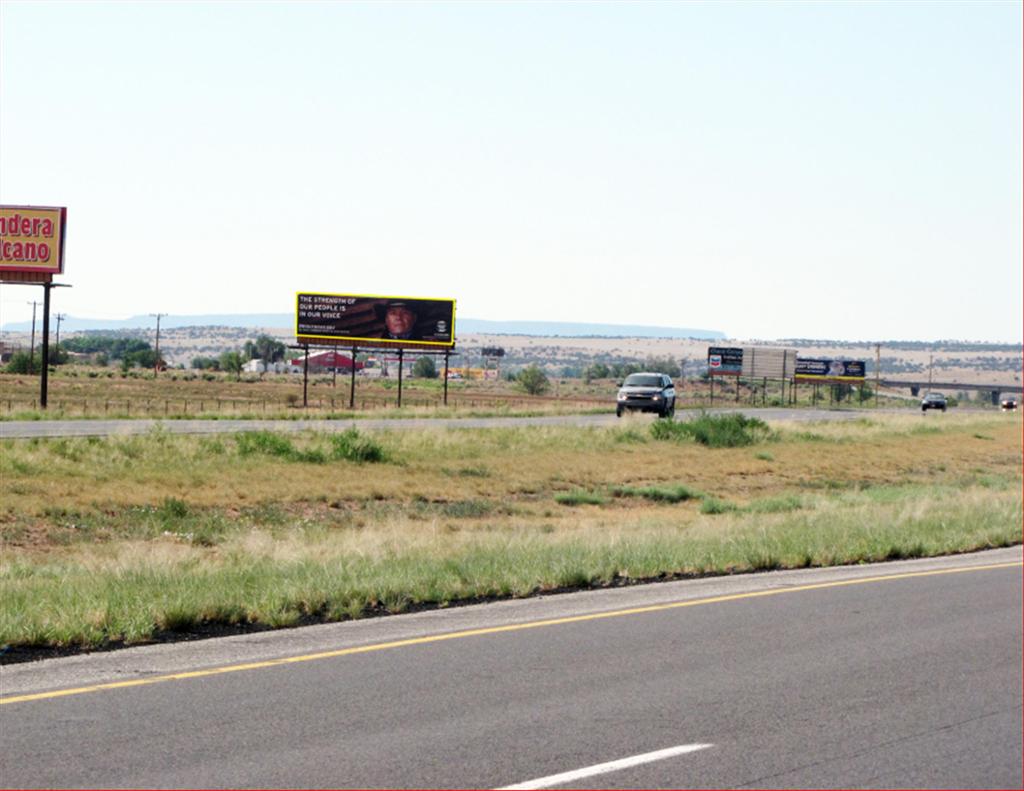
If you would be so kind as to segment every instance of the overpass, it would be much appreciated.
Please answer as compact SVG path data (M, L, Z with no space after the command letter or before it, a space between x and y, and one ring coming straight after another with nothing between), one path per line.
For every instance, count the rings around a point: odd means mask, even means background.
M878 383L884 387L906 387L910 389L911 395L918 396L922 389L926 389L942 391L953 390L972 390L991 393L992 405L999 405L1001 393L1014 393L1020 395L1024 394L1024 387L1020 383L1014 384L989 384L933 381L929 383L927 380L901 380L881 378ZM870 377L865 381L871 383Z

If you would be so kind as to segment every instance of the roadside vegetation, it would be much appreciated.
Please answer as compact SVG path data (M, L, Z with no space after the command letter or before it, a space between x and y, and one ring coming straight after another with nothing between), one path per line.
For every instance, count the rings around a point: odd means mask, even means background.
M736 415L698 418L687 431L644 416L627 417L610 428L538 427L238 434L209 437L179 436L156 430L145 436L2 441L0 459L0 662L19 657L21 649L131 644L226 628L266 628L359 617L541 592L691 576L872 561L962 552L1021 543L1021 420L1014 414L926 414L825 423L766 423Z
M39 374L0 373L0 420L165 418L170 419L335 419L340 417L461 416L496 414L558 414L613 410L619 379L557 378L535 365L496 380L455 379L448 382L448 403L445 407L443 369L430 371L431 358L422 357L403 381L402 408L397 408L397 372L388 378L357 377L354 404L350 409L350 380L347 374L311 373L306 394L307 408L303 408L302 375L243 373L233 362L231 370L201 368L163 371L156 376L151 369L88 365L61 365L50 372L47 412L39 409ZM766 391L759 382L716 384L712 402L709 382L688 378L677 383L677 403L679 410L713 407L789 406L790 389L784 398L778 384L769 382ZM863 401L847 387L840 394L823 387L817 395L810 385L797 388L797 407L872 407L876 403L872 394ZM877 403L881 408L919 409L919 400L882 394Z

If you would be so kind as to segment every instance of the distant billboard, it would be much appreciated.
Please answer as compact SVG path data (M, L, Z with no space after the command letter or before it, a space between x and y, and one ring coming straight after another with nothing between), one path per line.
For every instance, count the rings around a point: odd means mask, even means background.
M797 350L793 349L759 346L748 347L708 347L708 372L712 375L740 376L748 379L755 378L768 378L777 379L788 378L794 374L797 357Z
M708 347L708 372L712 375L723 375L740 376L743 368L743 349L734 347Z
M296 301L296 338L301 343L365 343L369 345L421 348L454 346L455 300L441 299L299 292Z
M66 207L55 207L2 205L0 209L0 272L24 272L42 274L59 274L63 273Z
M795 378L799 380L829 381L836 382L862 382L865 378L866 365L864 361L854 360L840 360L828 358L797 358Z

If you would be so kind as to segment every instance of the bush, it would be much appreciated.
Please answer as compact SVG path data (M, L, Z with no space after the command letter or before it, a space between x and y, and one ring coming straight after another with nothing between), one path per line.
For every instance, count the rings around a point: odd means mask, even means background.
M523 388L531 395L539 395L545 392L549 389L550 383L548 377L535 363L519 373L518 377L518 381Z
M412 369L412 373L416 377L431 379L436 379L439 375L433 358L426 356L419 356L415 362Z
M277 433L269 431L242 432L235 437L239 455L246 456L258 454L286 458L290 458L295 454L295 450L289 438Z
M559 504L572 506L588 504L589 505L601 505L607 502L606 498L599 493L582 490L576 490L571 492L565 492L556 494L554 499Z
M691 420L678 422L660 421L651 425L651 432L654 439L680 441L684 439L691 439L709 447L715 448L748 446L770 438L773 434L766 423L758 418L751 418L739 413L720 415L703 414Z
M28 352L22 351L17 351L12 356L6 367L7 373L24 374L28 374L40 371L42 367L41 355L38 351L33 357Z
M332 447L332 459L372 463L386 461L386 454L382 446L377 442L369 437L360 435L357 429L351 428L339 434L332 435L330 439Z
M641 497L656 502L676 503L702 497L700 493L683 485L673 485L669 486L653 486L637 488L629 487L616 487L612 490L612 494L617 497Z

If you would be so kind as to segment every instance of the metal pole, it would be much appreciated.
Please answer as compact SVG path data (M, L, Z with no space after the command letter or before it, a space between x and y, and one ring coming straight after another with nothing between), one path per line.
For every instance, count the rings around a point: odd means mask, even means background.
M709 396L710 394L710 405L713 406L714 400L714 374L709 375L710 391Z
M43 410L47 409L48 374L49 360L49 326L50 304L50 292L52 284L48 282L43 284L44 291L43 316L42 359L40 402L40 406Z
M308 404L308 374L309 352L309 347L308 345L304 347L303 385L303 407L306 408Z
M875 381L876 379L875 396L875 407L877 408L879 404L879 395L880 373L880 344L876 344L876 374Z
M357 347L353 347L352 352L352 361L350 379L350 393L349 408L354 410L355 381L356 367L356 358L358 350Z
M448 404L448 385L449 363L450 352L447 349L444 354L445 358L445 364L443 390L444 394L443 402L446 407Z
M33 308L32 323L30 346L29 371L30 375L34 373L34 349L36 325L36 311L38 303L36 300L31 302Z
M787 357L789 351L784 349L783 360L783 369L781 381L781 402L784 406L787 403L786 398L786 386L787 366L788 362Z
M401 408L402 402L402 393L404 349L400 348L398 352L399 359L398 368L399 366L398 379L398 391L397 404L398 408Z

